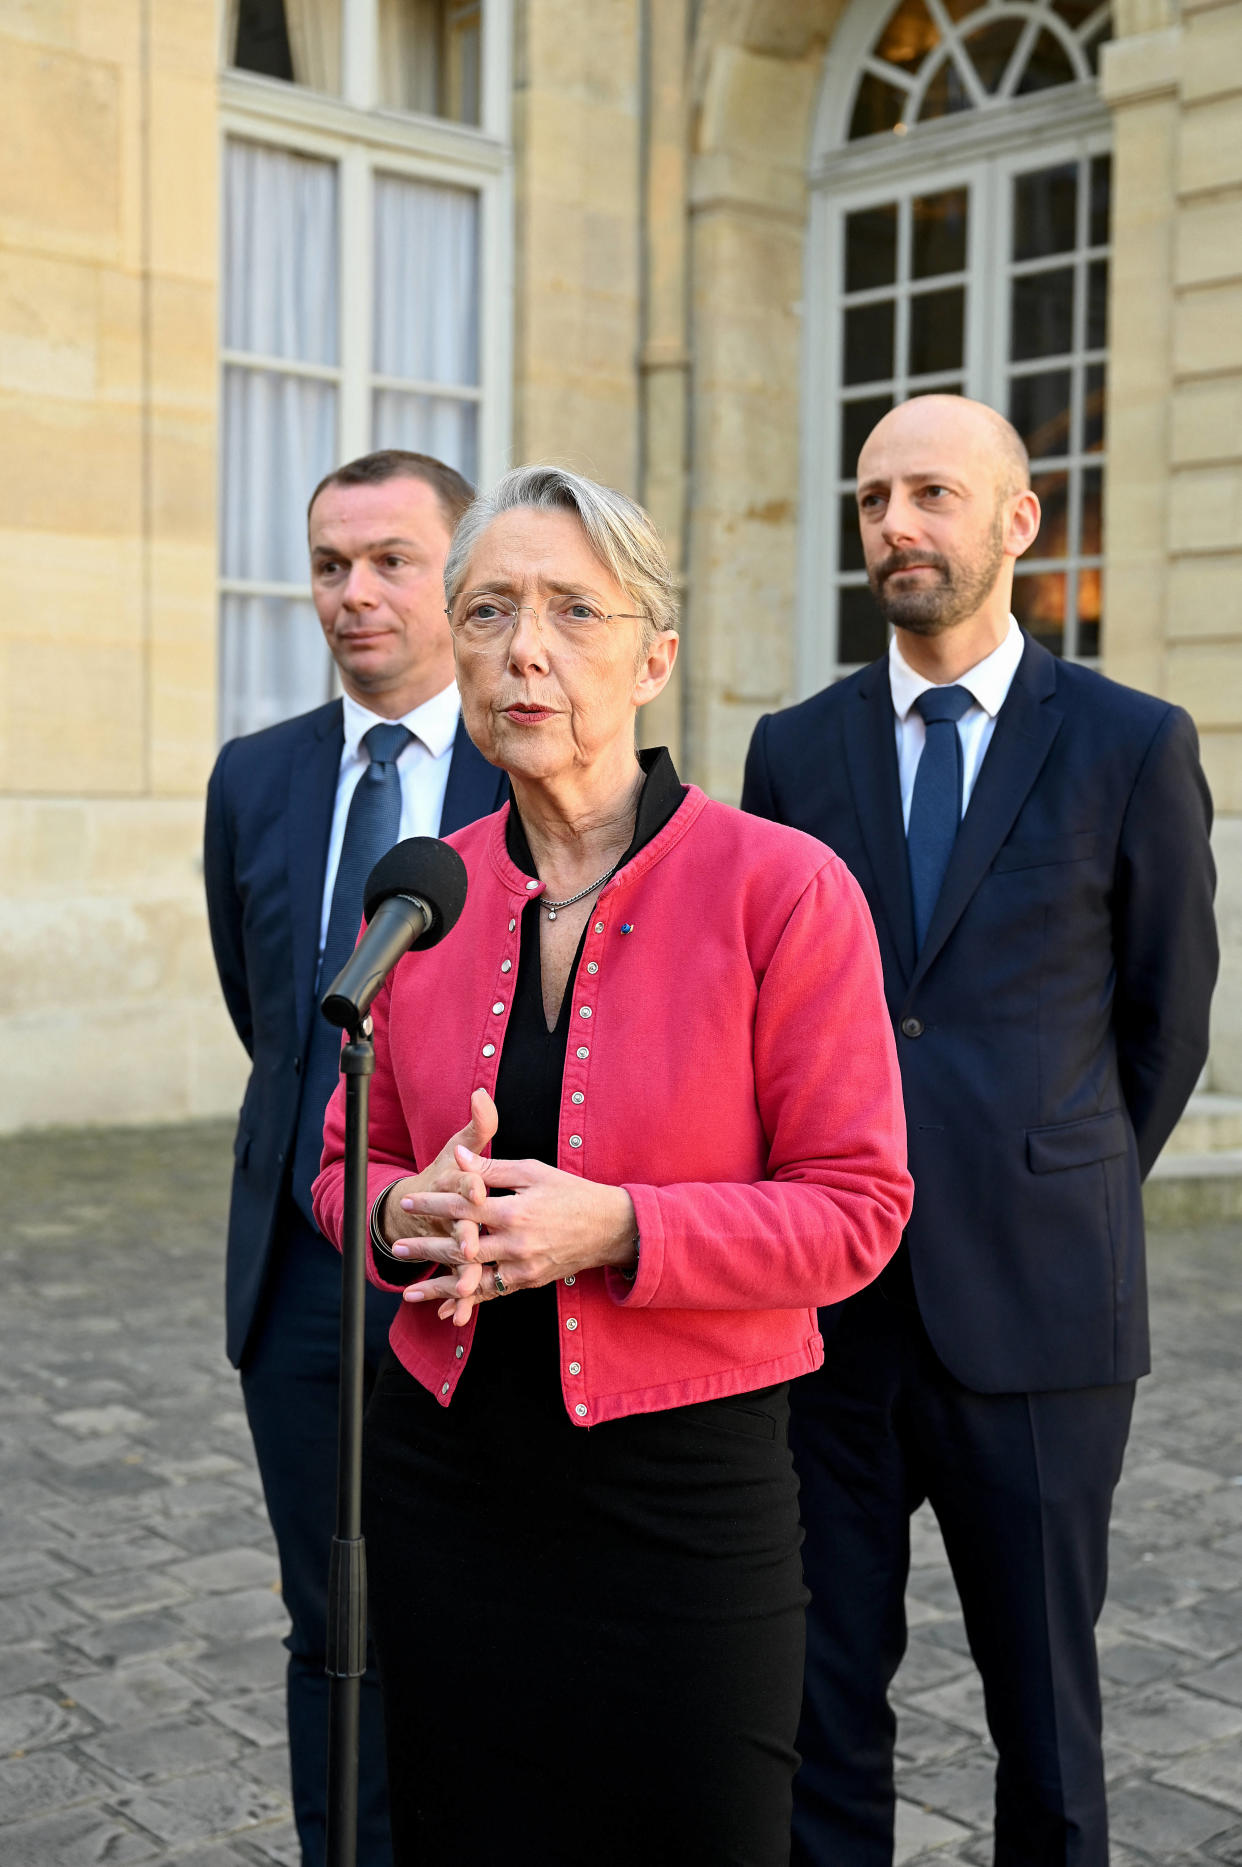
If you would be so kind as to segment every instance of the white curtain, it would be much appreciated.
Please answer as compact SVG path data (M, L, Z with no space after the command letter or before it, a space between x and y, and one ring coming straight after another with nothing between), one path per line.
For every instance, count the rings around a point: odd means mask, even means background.
M335 165L238 140L227 147L224 242L224 343L233 356L224 373L220 564L224 580L306 585L305 505L312 486L336 463L337 383L279 370L279 360L334 365L338 358L336 169ZM220 651L221 732L225 737L262 726L316 704L332 692L331 662L310 603L289 597L228 592L222 596ZM247 354L268 364L259 368L242 360Z
M473 190L378 175L375 184L375 257L373 367L377 375L419 383L418 392L386 387L374 393L373 444L413 448L444 459L473 481L477 476L477 403L459 395L430 395L422 385L471 386L479 382L479 202Z
M341 0L285 0L285 15L295 82L317 91L339 96L341 87L341 50L342 28Z

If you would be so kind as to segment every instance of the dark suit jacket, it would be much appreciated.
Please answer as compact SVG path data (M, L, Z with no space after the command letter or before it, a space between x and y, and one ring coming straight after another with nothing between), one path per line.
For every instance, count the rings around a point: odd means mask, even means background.
M241 1359L266 1277L299 1110L301 1070L311 1029L324 872L343 742L343 710L340 700L224 745L208 785L204 847L204 869L211 936L223 994L235 1027L253 1062L236 1134L226 1277L227 1351L235 1366ZM459 721L440 824L443 835L499 808L507 795L507 777L482 759Z
M922 952L916 956L887 659L757 726L748 757L742 806L815 834L840 854L864 888L876 923L904 1083L915 1201L905 1240L919 1309L936 1352L959 1381L980 1392L1037 1391L1127 1381L1146 1371L1149 1356L1140 1186L1181 1112L1206 1058L1209 1002L1217 965L1208 795L1191 720L1179 709L1053 657L1029 638L970 800Z

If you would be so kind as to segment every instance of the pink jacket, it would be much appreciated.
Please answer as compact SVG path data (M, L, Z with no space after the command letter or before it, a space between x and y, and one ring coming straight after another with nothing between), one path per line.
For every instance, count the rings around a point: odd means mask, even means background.
M874 1278L896 1248L911 1205L901 1088L873 926L861 891L838 858L812 837L714 803L693 786L674 816L601 891L575 981L556 1164L567 1172L627 1188L635 1205L642 1248L634 1282L599 1268L558 1285L560 1377L570 1419L582 1425L744 1392L811 1371L824 1359L815 1308L850 1296ZM458 926L438 947L401 960L373 1006L376 1069L371 1088L369 1194L428 1164L466 1120L475 1086L494 1091L519 954L521 912L536 891L506 853L506 808L449 837L469 869L469 896ZM390 1341L402 1364L447 1406L469 1363L479 1316L462 1329L438 1320L434 1305L405 1305L394 1320ZM343 1090L328 1106L314 1210L322 1231L340 1244L343 1202Z

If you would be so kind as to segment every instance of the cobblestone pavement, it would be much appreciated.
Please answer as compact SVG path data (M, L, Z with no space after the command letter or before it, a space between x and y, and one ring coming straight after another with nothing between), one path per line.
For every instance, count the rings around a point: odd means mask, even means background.
M220 1124L175 1129L45 1135L0 1144L0 1687L0 1858L6 1867L86 1867L168 1860L190 1867L296 1862L283 1741L281 1610L276 1567L234 1377L222 1357L222 1240L230 1137ZM1242 1862L1242 1444L1238 1433L1242 1330L1237 1227L1159 1233L1151 1246L1157 1375L1143 1384L1115 1524L1112 1591L1101 1629L1116 1863ZM898 1860L913 1867L987 1863L992 1764L977 1686L934 1522L916 1519L909 1654L899 1679L901 1790Z

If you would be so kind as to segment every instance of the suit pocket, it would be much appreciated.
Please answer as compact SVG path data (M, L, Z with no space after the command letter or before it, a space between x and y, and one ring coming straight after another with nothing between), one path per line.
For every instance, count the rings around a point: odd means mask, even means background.
M1083 832L1065 836L1015 840L1002 846L992 864L993 873L1082 861L1094 855L1099 839L1098 832Z
M1124 1110L1115 1109L1093 1117L1027 1131L1028 1164L1033 1173L1050 1173L1097 1162L1125 1154L1128 1146L1129 1125Z

